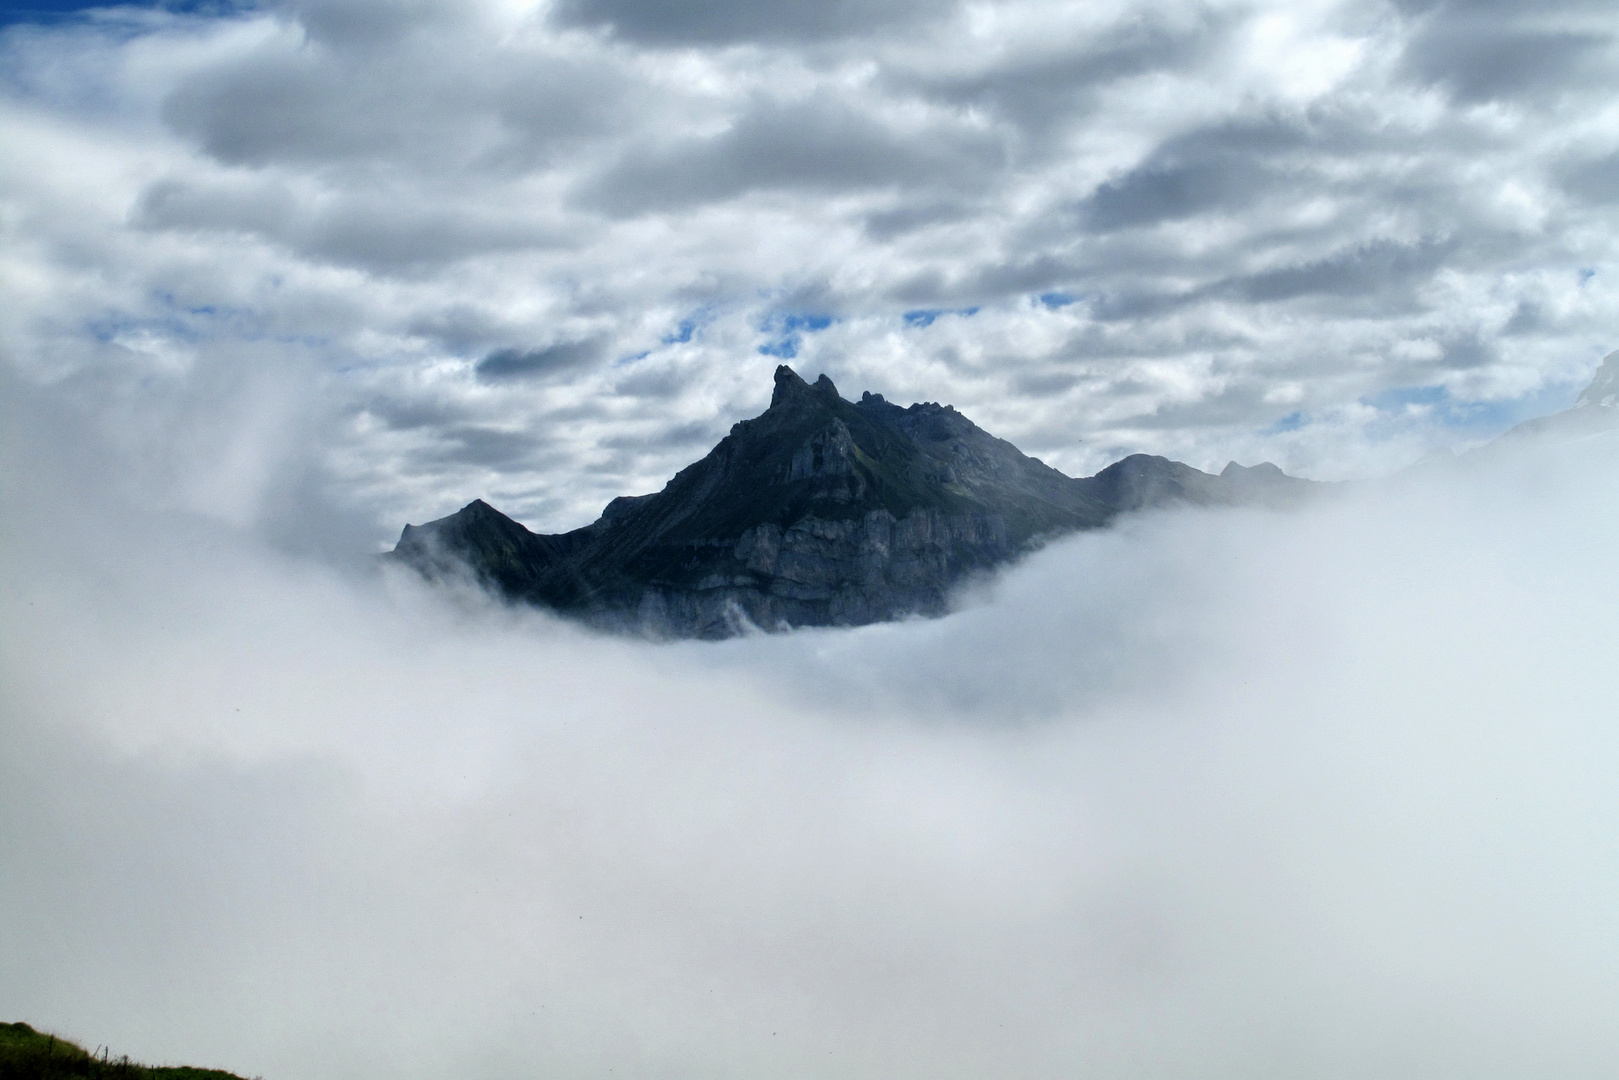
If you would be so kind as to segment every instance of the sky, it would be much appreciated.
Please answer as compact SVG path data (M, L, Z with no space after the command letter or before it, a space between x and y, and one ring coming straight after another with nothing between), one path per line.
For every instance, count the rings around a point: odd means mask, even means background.
M1619 802L1611 652L1619 633L1619 441L1613 433L1453 457L1523 419L1569 407L1615 341L1619 53L1608 3L782 3L560 0L554 3L328 2L0 8L0 1016L134 1056L288 1080L689 1077L693 1080L1268 1080L1608 1078L1619 1055ZM376 563L399 531L481 497L539 530L585 525L612 496L651 491L767 402L778 363L899 401L942 401L1074 476L1143 450L1209 468L1268 460L1315 479L1362 478L1296 511L1170 509L1063 539L960 591L947 618L692 643L614 639Z
M586 525L612 496L652 491L767 402L776 363L831 376L845 394L952 403L984 427L1075 476L1134 452L1160 453L1206 469L1270 459L1296 474L1325 479L1376 475L1568 405L1615 340L1619 51L1607 2L1250 2L952 3L945 0L677 4L666 0L217 2L137 7L11 4L0 32L0 359L12 384L49 390L142 460L149 499L337 549L377 550L417 523L482 497L540 531Z

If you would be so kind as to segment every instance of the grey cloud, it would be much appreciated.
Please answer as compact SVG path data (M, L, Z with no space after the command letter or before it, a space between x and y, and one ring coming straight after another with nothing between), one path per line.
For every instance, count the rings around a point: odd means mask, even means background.
M894 78L896 88L915 90L942 101L985 109L1039 134L1091 111L1090 90L1117 80L1160 69L1182 70L1215 52L1233 21L1205 14L1191 27L1169 25L1150 17L1130 18L1066 52L1032 58L1016 54L995 66L966 75L938 76L926 72ZM1033 157L1043 156L1048 148L1037 146L1021 148Z
M1214 428L1235 425L1254 425L1274 417L1278 411L1276 406L1264 400L1265 384L1246 378L1189 402L1168 402L1148 413L1121 419L1114 427L1150 430L1173 430L1191 428Z
M1583 200L1594 204L1611 205L1619 202L1619 151L1603 157L1570 163L1558 170L1558 178L1565 190Z
M1412 292L1439 271L1458 250L1457 241L1430 238L1411 244L1382 238L1348 246L1319 259L1293 263L1251 274L1222 276L1191 287L1166 286L1151 278L1121 282L1119 287L1103 291L1092 300L1090 310L1095 319L1112 322L1149 319L1195 304L1235 300L1263 304L1309 299L1332 302L1375 300L1384 312L1413 310L1417 302Z
M1335 118L1321 116L1314 125L1301 119L1265 117L1227 121L1199 128L1168 139L1128 172L1102 184L1077 206L1081 225L1100 232L1177 220L1215 211L1242 211L1277 187L1322 186L1319 176L1309 175L1322 159L1341 156L1362 147L1340 145L1345 135Z
M391 45L414 31L439 29L463 22L471 13L470 4L457 0L289 0L283 9L297 19L313 40L344 47L375 47Z
M996 139L974 131L939 129L902 133L837 100L824 97L797 103L758 102L721 135L680 141L658 150L635 151L604 175L585 181L577 195L581 202L629 215L655 209L669 209L731 198L756 190L845 191L905 184L910 189L981 187L1004 159L1004 149Z
M278 237L287 233L297 213L296 201L290 191L283 186L252 181L226 184L198 185L172 179L154 181L142 191L132 212L132 220L138 227L150 229L182 229L252 233Z
M1394 6L1403 13L1413 15L1425 15L1439 12L1443 17L1463 19L1510 19L1522 16L1531 9L1519 0L1394 0ZM1601 14L1611 12L1611 0L1545 0L1532 6L1533 13L1590 13Z
M537 349L525 350L507 348L493 351L476 364L476 373L480 379L495 381L554 375L589 364L601 358L605 343L599 340L586 340L559 343Z
M1082 218L1093 230L1104 231L1178 220L1213 210L1237 210L1260 197L1273 179L1263 165L1252 161L1229 159L1176 166L1138 168L1115 181L1104 183L1082 205Z
M1047 367L1039 369L1027 369L1019 373L1014 380L1015 386L1020 393L1037 398L1063 394L1083 380L1083 375L1077 372L1055 367Z
M440 448L424 455L428 459L440 462L482 465L497 469L532 465L537 450L536 439L532 433L480 425L463 425L440 430L442 442Z
M1592 75L1588 62L1612 42L1612 36L1587 32L1535 30L1449 19L1436 19L1407 46L1401 63L1410 75L1425 82L1447 85L1460 102L1473 103L1523 96L1543 91L1583 85Z
M650 451L693 448L699 448L698 453L704 453L723 436L724 431L718 431L707 421L695 421L649 435L626 434L602 439L599 445L605 448L617 450L629 450L638 456Z
M420 175L531 169L550 162L557 153L610 127L632 99L628 82L609 66L573 56L513 53L479 57L473 39L447 32L368 51L312 43L296 49L274 42L246 58L199 71L181 82L163 102L163 119L222 163L258 166L274 163L301 165L384 162L407 166Z
M1528 300L1520 300L1511 316L1503 328L1502 333L1509 336L1535 333L1545 325L1545 315L1540 305Z
M1493 343L1483 340L1476 330L1468 333L1451 337L1443 343L1441 365L1449 370L1467 370L1476 369L1495 362L1499 359L1499 350Z
M381 271L457 260L484 253L555 246L562 241L555 233L473 205L445 199L427 206L415 191L403 199L388 199L383 192L298 197L289 187L256 179L202 184L170 180L156 181L143 191L131 219L138 227L151 229L245 233L285 246L313 260L365 267Z
M416 430L426 428L446 428L465 424L469 411L464 404L435 397L404 397L383 395L372 398L357 410L381 420L392 430Z
M621 395L659 400L671 400L683 389L690 385L690 373L670 365L644 366L632 370L613 385L614 392Z
M195 76L177 88L163 104L163 118L174 130L195 139L212 156L225 163L261 165L276 159L317 161L387 148L400 134L387 128L379 101L357 102L354 84L345 84L340 72L318 62L312 54L263 55Z
M1250 275L1232 282L1231 288L1246 299L1261 302L1283 301L1308 296L1358 297L1376 294L1402 294L1432 276L1456 248L1455 242L1431 240L1408 244L1387 240L1376 240L1334 253L1323 259Z
M956 201L924 200L918 203L908 196L896 206L869 214L864 220L864 229L868 237L875 241L884 242L931 226L959 221L970 216L973 210L972 206Z
M651 45L726 44L753 41L776 43L816 41L890 29L938 17L954 9L957 0L777 0L768 4L750 0L711 0L702 4L681 0L562 0L554 6L552 17L562 26L609 26L618 38Z

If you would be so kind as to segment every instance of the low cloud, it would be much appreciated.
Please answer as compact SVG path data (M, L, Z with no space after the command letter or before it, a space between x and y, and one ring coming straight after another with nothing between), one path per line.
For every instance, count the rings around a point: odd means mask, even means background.
M92 439L5 477L0 821L0 945L9 959L0 1012L151 1059L203 1061L253 1074L323 1077L642 1073L736 1076L1254 1076L1274 1067L1337 1076L1599 1076L1614 1057L1609 825L1619 818L1607 659L1616 626L1609 480L1619 456L1612 439L1348 491L1304 513L1157 513L1060 542L963 596L959 612L940 620L663 646L607 638L401 578L343 574L266 548L258 533L132 505ZM20 419L10 437L31 440L50 426Z

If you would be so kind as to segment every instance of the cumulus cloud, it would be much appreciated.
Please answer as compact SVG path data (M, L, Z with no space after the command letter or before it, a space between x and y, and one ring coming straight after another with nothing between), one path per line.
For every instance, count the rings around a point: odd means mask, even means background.
M1616 56L1601 6L1322 3L1223 7L1159 0L1078 7L1039 3L678 6L594 1L538 7L474 0L394 4L327 0L198 10L118 8L4 30L0 118L13 153L3 165L6 365L29 386L83 384L78 404L130 439L147 395L177 410L208 410L221 387L286 376L312 483L373 517L372 548L416 521L484 495L541 529L576 527L617 494L655 489L702 448L680 433L718 431L764 407L785 321L811 314L829 326L794 337L794 362L899 400L943 400L1071 473L1090 473L1129 451L1161 452L1207 469L1243 455L1318 477L1364 476L1492 433L1447 411L1390 413L1377 403L1432 393L1501 420L1568 401L1613 341L1610 79ZM469 434L474 430L531 438L527 451Z

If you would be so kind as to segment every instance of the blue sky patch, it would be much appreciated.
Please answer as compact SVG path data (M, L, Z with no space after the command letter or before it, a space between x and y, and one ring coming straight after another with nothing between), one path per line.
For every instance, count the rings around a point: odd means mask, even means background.
M212 0L163 0L159 2L112 3L86 3L79 0L22 0L15 2L0 1L0 27L19 24L51 24L63 22L90 10L115 7L163 11L179 14L227 15L253 5Z
M1042 294L1038 297L1040 303L1049 309L1058 309L1075 303L1078 299L1075 295L1061 291L1055 291Z
M924 327L929 326L938 318L944 315L956 315L962 317L970 317L974 315L981 309L977 306L957 309L940 308L932 309L915 309L904 313L903 318L906 325L912 327Z
M665 345L689 343L693 338L696 330L713 319L713 305L706 305L694 311L681 320L673 331L660 339L660 343Z
M784 359L791 359L797 356L803 333L814 333L827 329L835 320L831 315L820 313L794 313L783 316L779 323L773 319L760 328L767 331L776 330L782 335L775 341L759 347L757 351L763 355Z
M1306 425L1308 418L1306 413L1302 411L1295 411L1277 420L1267 427L1261 430L1260 434L1268 436L1294 431L1299 429Z
M1517 398L1501 400L1457 401L1443 385L1390 388L1358 399L1388 415L1381 425L1389 434L1405 426L1410 406L1427 406L1424 418L1448 430L1473 438L1492 437L1526 420L1561 411L1572 406L1579 388L1569 384L1549 384L1537 391Z
M825 329L830 326L833 320L830 315L816 314L793 314L786 317L783 324L783 329L790 333L799 330L815 332Z
M1385 412L1394 411L1404 411L1407 406L1416 405L1436 405L1448 400L1448 392L1443 385L1391 388L1359 398L1360 403Z

